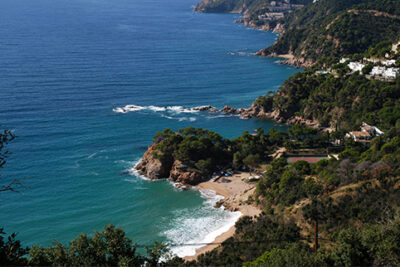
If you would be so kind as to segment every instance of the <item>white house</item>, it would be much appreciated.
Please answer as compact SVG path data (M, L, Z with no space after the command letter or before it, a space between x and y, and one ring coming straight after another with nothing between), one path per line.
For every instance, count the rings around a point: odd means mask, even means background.
M379 76L383 75L383 74L386 70L386 68L384 67L378 66L374 66L371 71L370 74L370 75L375 76Z
M346 134L346 137L351 137L354 141L359 142L369 142L372 138L372 136L368 133L370 132L358 131L353 131Z
M365 66L366 65L358 62L350 62L348 65L349 68L354 72L358 71L361 72L362 70Z
M381 61L382 64L386 66L392 66L396 64L396 60L392 59L393 60L387 60Z
M350 58L341 58L339 62L340 63L344 63L350 60L348 59Z
M375 126L368 125L367 123L363 122L361 127L361 131L370 133L372 135L380 136L384 134L384 132L379 129Z
M382 76L385 78L390 79L396 79L397 75L400 73L400 69L398 68L387 68L383 74Z

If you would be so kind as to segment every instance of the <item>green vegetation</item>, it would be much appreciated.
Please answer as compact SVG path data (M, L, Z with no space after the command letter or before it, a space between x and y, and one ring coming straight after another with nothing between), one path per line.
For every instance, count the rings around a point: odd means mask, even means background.
M195 162L194 167L207 168L216 163L218 159L206 154L206 150L220 156L229 156L231 166L252 166L262 162L268 165L267 170L257 185L255 195L251 197L264 211L257 217L243 217L237 222L235 235L222 243L218 248L199 256L198 260L186 262L170 254L166 246L156 242L154 246L147 247L145 254L137 253L137 246L128 238L122 230L110 225L90 236L82 234L65 246L57 241L50 247L35 246L25 249L13 234L6 240L4 232L0 233L0 265L57 266L64 265L73 266L90 265L113 266L274 266L309 266L317 262L319 266L397 266L400 261L400 207L400 128L393 127L382 136L374 138L369 147L349 140L339 147L339 159L322 160L314 164L301 161L289 165L284 157L270 160L269 153L282 145L304 149L319 149L315 144L325 145L343 136L343 132L333 132L329 137L303 125L295 125L286 133L273 130L266 134L260 129L253 136L246 132L240 137L233 140L226 139L208 130L188 128L173 132L167 129L153 137L158 144L159 157L176 157L182 160ZM312 225L315 221L319 221L320 243L318 256L314 258L312 244L313 239Z
M189 127L175 132L167 128L162 132L158 132L152 140L158 145L154 155L164 162L171 162L178 160L184 163L193 170L208 177L211 173L220 169L240 169L244 167L248 167L253 168L259 165L259 163L266 162L269 158L269 154L273 152L277 146L282 145L287 135L286 133L273 130L268 134L264 134L263 130L259 129L256 134L252 135L245 131L242 136L233 140L225 139L216 133L198 128Z
M358 53L362 53L370 47L383 41L394 41L399 37L400 27L400 5L399 1L391 0L384 1L372 0L321 0L316 3L308 5L301 9L297 10L284 18L285 31L274 45L267 49L268 53L286 54L291 53L297 57L313 63L317 62L321 57L332 58Z
M289 165L284 157L272 160L260 151L262 147L267 148L267 144L276 148L277 144L284 145L295 151L307 149L318 150L318 147L326 147L335 139L343 139L344 131L333 132L329 135L320 133L314 129L299 125L293 125L286 134L272 130L266 135L260 129L256 135L245 134L240 138L233 140L224 140L232 155L238 152L247 155L241 162L250 166L259 162L266 162L268 167L262 178L258 183L253 199L263 210L263 214L256 218L244 217L237 222L235 235L226 241L218 248L199 257L198 262L179 263L180 266L243 266L309 266L317 262L319 266L396 266L400 261L400 256L398 232L400 231L400 191L400 128L392 127L383 136L375 137L368 146L347 139L342 146L338 146L339 159L322 160L314 164L301 161ZM310 244L313 239L313 228L315 220L319 222L320 242L318 257L313 257L313 248Z
M241 266L241 263L254 260L265 251L273 249L284 249L291 243L296 242L300 239L299 228L293 223L286 224L270 217L266 215L255 218L247 217L242 217L236 224L236 232L234 236L223 242L219 249L216 249L203 255L198 258L198 262L190 262L185 265L187 266Z
M4 168L8 158L11 154L7 149L8 144L13 141L16 137L10 130L6 129L0 131L0 169ZM19 192L23 189L23 184L21 183L21 179L15 179L11 180L11 181L3 178L0 173L0 193L8 191ZM0 233L2 232L0 229Z
M334 76L333 74L319 75L315 74L315 68L308 69L301 73L297 73L293 76L287 79L281 87L278 93L272 96L267 96L258 100L263 105L270 107L272 102L273 109L278 111L285 120L295 115L299 115L304 118L317 121L323 126L350 130L354 129L363 122L373 125L381 126L384 129L390 129L393 125L400 124L400 104L399 100L400 92L400 78L393 82L387 82L368 79L357 73ZM335 71L339 73L347 73L345 64L339 64ZM268 112L272 110L264 110Z
M20 242L15 239L15 233L8 237L8 241L4 242L4 232L0 230L0 265L5 266L106 266L175 266L177 262L182 262L178 259L170 256L168 248L161 243L155 242L154 246L146 247L146 256L136 252L138 245L134 245L130 239L126 237L125 232L120 228L116 228L112 225L108 225L102 232L96 232L90 237L85 234L80 235L67 246L55 241L53 246L45 247L35 245L30 248L22 248ZM169 263L160 263L161 257Z

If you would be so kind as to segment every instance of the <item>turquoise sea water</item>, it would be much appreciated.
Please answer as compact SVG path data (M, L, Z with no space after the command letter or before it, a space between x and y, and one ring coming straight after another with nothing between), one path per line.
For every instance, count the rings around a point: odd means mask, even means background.
M153 182L142 179L132 169L150 144L156 131L166 128L178 129L189 126L208 128L230 138L238 136L245 130L252 131L257 128L283 127L271 121L245 120L220 114L192 113L184 109L203 105L245 107L249 106L255 97L276 89L288 77L298 70L275 63L276 59L257 58L251 54L273 43L277 36L273 33L251 30L233 22L237 15L194 13L191 6L198 0L1 0L0 5L0 123L2 128L13 129L19 138L8 147L13 153L2 172L2 180L17 177L25 178L26 189L23 194L4 193L0 195L0 224L8 232L17 232L24 245L40 244L47 245L54 239L64 242L70 241L80 233L98 230L110 222L125 229L129 237L139 244L151 244L153 240L186 243L208 241L234 223L238 215L211 207L217 198L208 191L202 194L194 190L180 191L167 181ZM142 109L126 113L118 113L113 110L126 105L138 105ZM193 253L193 248L178 248L175 252L182 256Z

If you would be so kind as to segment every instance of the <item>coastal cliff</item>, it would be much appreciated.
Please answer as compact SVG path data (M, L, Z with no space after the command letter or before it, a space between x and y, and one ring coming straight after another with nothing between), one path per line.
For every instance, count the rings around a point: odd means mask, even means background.
M363 53L366 49L383 41L394 41L398 36L400 29L400 12L394 8L396 1L373 2L367 0L347 1L342 0L332 1L317 1L303 0L291 1L289 5L284 1L248 0L203 0L195 7L195 11L208 13L217 12L243 14L242 18L236 21L252 28L280 33L279 37L273 45L258 51L257 56L275 57L283 55L292 55L282 62L298 67L307 68L316 64L321 58L332 59L345 55Z
M141 161L135 167L141 175L153 180L163 179L167 178L171 181L189 185L196 185L206 180L209 177L201 175L201 173L193 169L191 169L184 163L179 160L165 160L159 159L163 157L157 156L157 144L152 144L144 154Z
M196 185L207 180L211 177L212 173L229 165L232 161L232 155L228 148L228 142L216 133L198 128L189 127L175 132L167 128L162 132L158 132L153 139L154 143L150 146L144 154L140 163L135 167L139 173L153 180L167 178L172 181L186 185ZM213 108L209 107L208 111L212 112Z
M293 55L292 59L286 60L286 63L299 67L309 67L317 63L321 58L332 59L346 55L362 53L370 47L378 44L383 41L396 41L400 28L400 12L393 7L398 4L394 1L384 1L374 2L365 0L351 1L319 1L306 5L302 8L298 9L284 17L282 22L283 26L283 32L279 37L275 44L258 52L259 56L273 56L285 54Z
M141 175L143 175L149 178L154 180L169 177L170 171L172 167L172 163L171 160L161 160L160 157L156 157L157 149L157 144L152 144L144 154L141 161L135 167Z
M284 123L288 125L301 124L306 125L313 128L320 128L321 124L316 120L306 118L295 114L286 110L275 108L265 106L261 99L263 99L266 97L260 97L252 103L251 107L245 109L245 108L236 109L228 106L226 106L220 111L227 114L235 114L239 115L241 119L249 119L253 118L266 119L271 119L276 121L280 123Z

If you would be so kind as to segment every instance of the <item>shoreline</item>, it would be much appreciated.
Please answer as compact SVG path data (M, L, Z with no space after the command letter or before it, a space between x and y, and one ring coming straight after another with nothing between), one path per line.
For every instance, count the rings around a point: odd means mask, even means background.
M253 175L247 172L240 172L228 177L222 177L218 179L213 178L208 181L199 184L194 188L198 190L205 189L215 191L216 194L225 197L216 204L224 206L226 210L232 211L238 211L242 213L237 220L244 216L258 216L262 211L256 206L246 203L249 197L254 193L257 182L247 182L246 178ZM196 260L198 256L216 248L223 242L234 235L235 231L235 226L232 226L226 231L216 237L212 242L217 244L209 244L196 249L195 255L182 257L186 261Z

